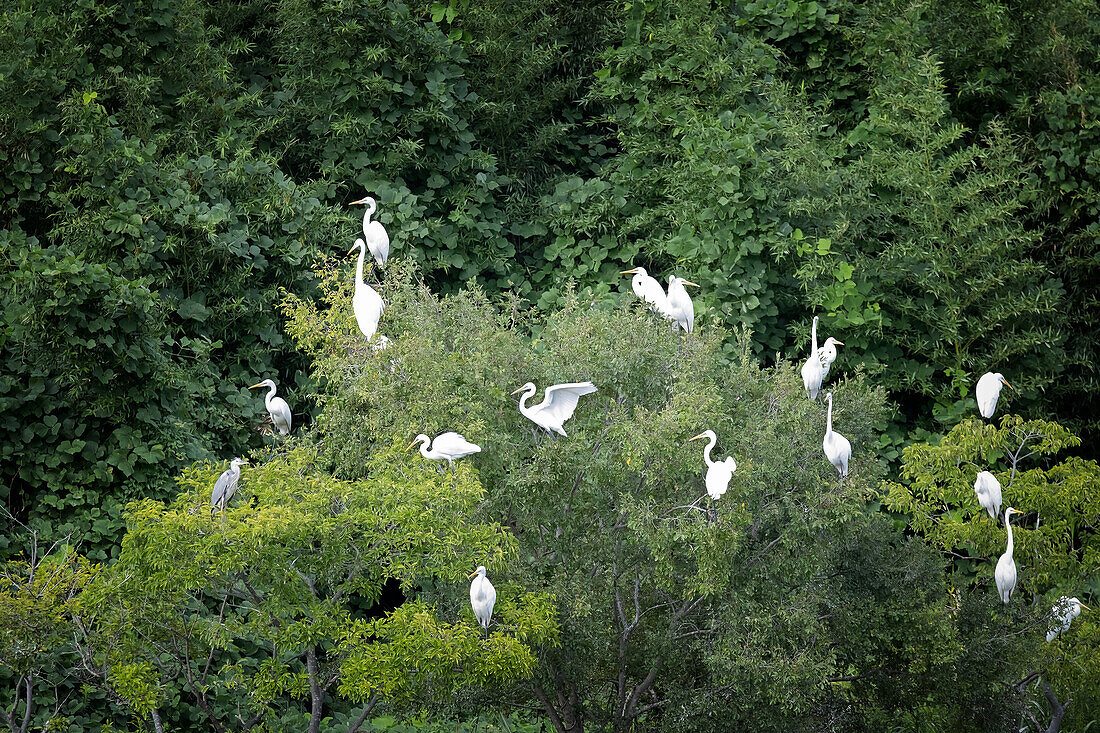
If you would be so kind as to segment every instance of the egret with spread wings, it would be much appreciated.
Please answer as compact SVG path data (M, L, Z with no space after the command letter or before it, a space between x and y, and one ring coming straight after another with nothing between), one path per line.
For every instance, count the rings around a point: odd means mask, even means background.
M512 395L523 392L519 405L520 412L539 426L551 434L555 432L563 436L568 436L562 425L571 418L575 411L580 397L597 391L597 387L590 381L554 385L546 389L544 400L539 404L529 407L525 403L536 393L537 389L533 382L529 382L513 392Z

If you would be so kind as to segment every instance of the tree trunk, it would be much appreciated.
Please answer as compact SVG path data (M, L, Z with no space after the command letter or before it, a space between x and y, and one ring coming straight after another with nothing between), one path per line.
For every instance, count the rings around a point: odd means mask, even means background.
M316 647L310 646L306 650L307 671L309 679L311 696L311 713L308 731L312 733L319 733L323 710L323 692L320 685L316 652Z
M1068 707L1072 703L1072 698L1067 699L1063 705L1059 703L1048 682L1044 680L1042 683L1043 691L1051 706L1052 716L1051 722L1047 728L1045 733L1059 733L1061 724Z

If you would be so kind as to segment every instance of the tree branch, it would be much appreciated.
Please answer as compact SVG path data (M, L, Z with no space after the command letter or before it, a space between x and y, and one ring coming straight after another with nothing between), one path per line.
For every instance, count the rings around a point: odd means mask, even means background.
M376 691L367 702L366 706L361 714L353 724L349 728L347 733L356 733L364 722L378 701L380 692Z
M319 733L322 713L323 693L320 687L316 647L311 645L307 647L306 653L307 671L309 680L311 697L311 711L309 727L309 733Z
M1052 714L1052 719L1045 733L1058 733L1063 719L1067 709L1072 702L1072 698L1068 698L1064 704L1059 703L1051 687L1048 682L1044 680L1042 686L1045 695L1051 706Z

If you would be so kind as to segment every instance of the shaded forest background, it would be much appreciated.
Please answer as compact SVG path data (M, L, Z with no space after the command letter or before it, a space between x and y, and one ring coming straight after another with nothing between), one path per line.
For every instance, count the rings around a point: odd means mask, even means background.
M638 265L698 282L697 327L751 334L715 347L732 364L744 347L765 368L806 354L812 315L844 343L837 366L887 390L867 439L885 474L897 478L905 446L937 442L974 412L973 383L985 371L1001 371L1018 391L1001 395L1013 414L1061 423L1083 439L1071 452L1092 459L1100 432L1097 360L1100 343L1100 9L1090 0L901 3L812 0L565 2L523 0L211 2L6 0L0 19L0 489L7 511L0 556L24 556L32 536L47 544L66 537L93 563L118 558L129 501L174 498L183 468L264 448L263 404L246 386L273 377L306 431L322 408L311 359L286 335L284 302L322 297L317 261L345 254L358 230L362 210L346 205L366 194L376 197L396 255L410 260L432 292L454 295L475 281L493 301L515 292L514 307L538 319L574 302L615 303L632 297L622 270Z

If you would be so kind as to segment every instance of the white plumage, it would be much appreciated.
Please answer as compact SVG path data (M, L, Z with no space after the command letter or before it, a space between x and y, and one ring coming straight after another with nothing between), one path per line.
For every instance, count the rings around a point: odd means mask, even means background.
M729 483L736 468L736 463L732 455L721 461L715 461L711 459L711 451L715 447L717 440L715 432L711 430L707 430L702 433L690 439L689 442L705 438L710 439L704 450L704 461L708 467L705 482L708 495L713 499L717 499L727 491Z
M260 383L250 386L249 389L264 387L269 389L265 399L265 404L276 430L283 435L289 434L292 426L292 415L288 403L283 399L276 396L277 387L271 379L266 379Z
M563 428L564 422L571 418L575 411L580 397L597 391L597 387L591 381L560 384L546 388L543 402L528 408L525 403L537 392L536 386L530 381L512 393L524 392L520 399L519 408L520 412L548 432L556 432L563 436L567 435Z
M693 303L684 286L689 285L698 288L696 284L671 274L669 281L665 312L666 316L678 323L681 328L688 333L693 332L694 316L694 308Z
M811 352L801 369L801 373L807 395L810 399L815 400L821 387L823 376L823 367L817 344L817 329L818 317L814 316L811 332Z
M446 459L453 469L453 461L465 456L481 452L481 447L468 441L461 435L455 432L446 432L434 438L434 441L424 434L419 434L409 446L410 450L417 442L421 443L420 452L423 457L433 460Z
M1004 378L1002 374L987 372L978 381L976 388L976 399L980 414L985 418L992 418L996 409L1002 385L1011 386Z
M977 474L974 486L975 492L981 506L986 509L991 518L995 519L999 517L1002 500L1001 485L994 475L988 471L982 471Z
M364 282L363 275L366 247L363 239L356 239L354 244L348 255L358 247L359 251L355 280L355 288L352 302L354 315L361 331L368 341L375 335L381 315L384 309L384 303L380 295L369 285Z
M487 630L489 626L496 598L496 590L486 576L486 570L485 566L479 566L475 572L469 576L474 578L470 588L470 601L476 618L480 626Z
M667 299L664 290L657 280L648 274L644 267L637 267L630 270L623 271L619 274L634 274L631 283L633 292L640 299L650 305L659 312L665 313L667 308Z
M821 376L823 382L828 375L832 364L836 359L838 354L836 346L845 344L830 336L819 350L819 355L822 367L822 371Z
M366 205L366 211L363 218L362 230L367 247L379 266L384 265L388 259L390 250L390 238L384 226L378 221L371 221L370 217L376 211L377 205L375 199L368 196L358 201L352 202L352 205Z
M230 468L224 471L217 480L211 494L211 514L213 515L216 511L225 509L237 489L240 475L240 466L250 463L244 459L236 458L231 461Z
M1005 511L1004 518L1007 531L1007 548L1005 553L1000 556L995 571L995 580L999 595L1004 603L1008 604L1017 582L1017 573L1013 555L1014 546L1012 530L1009 517L1014 513L1021 513L1009 506Z
M826 398L828 403L827 418L827 426L823 441L823 451L830 462L838 471L841 478L848 474L848 465L851 454L851 445L847 438L832 430L832 414L833 402L831 391Z
M1081 612L1082 608L1091 610L1075 597L1070 598L1062 596L1055 605L1052 612L1052 625L1046 635L1046 639L1048 643L1061 634L1069 630L1072 622Z

